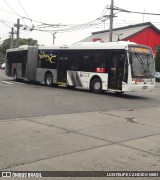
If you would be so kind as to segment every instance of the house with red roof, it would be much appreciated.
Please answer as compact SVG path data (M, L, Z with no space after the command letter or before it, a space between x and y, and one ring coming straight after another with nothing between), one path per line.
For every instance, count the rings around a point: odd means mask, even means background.
M112 41L129 41L144 45L148 46L152 48L154 54L156 54L156 50L155 52L156 47L160 47L160 30L156 27L150 22L145 22L147 23L143 23L132 25L122 27L113 29L112 34ZM105 30L103 31L93 32L92 35L82 40L81 42L97 42L95 41L108 42L109 40L109 30Z

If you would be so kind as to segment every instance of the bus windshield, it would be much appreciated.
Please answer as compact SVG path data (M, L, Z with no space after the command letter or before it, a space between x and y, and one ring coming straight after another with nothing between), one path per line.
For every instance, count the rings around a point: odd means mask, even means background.
M142 53L130 52L131 65L132 75L133 78L140 77L145 78L143 77L148 78L153 78L154 76L154 62L153 55L151 54Z

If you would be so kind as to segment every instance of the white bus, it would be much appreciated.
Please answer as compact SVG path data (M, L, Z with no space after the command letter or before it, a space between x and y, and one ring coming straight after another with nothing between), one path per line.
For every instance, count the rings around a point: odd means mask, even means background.
M110 90L119 93L135 91L152 91L155 85L155 64L151 48L141 45L135 43L118 41L120 42L113 42L105 43L97 42L79 43L75 45L58 47L56 46L51 47L43 46L21 46L18 48L6 50L6 75L14 78L14 80L22 80L26 79L30 81L40 82L44 82L46 86L55 86L64 84L69 87L78 87L90 89L93 93L101 93Z

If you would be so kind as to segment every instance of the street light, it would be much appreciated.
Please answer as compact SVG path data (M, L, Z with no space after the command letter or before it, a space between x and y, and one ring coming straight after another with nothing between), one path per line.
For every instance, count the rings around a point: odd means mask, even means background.
M56 31L53 35L53 44L54 46L55 40L56 36L55 38Z
M115 33L115 34L119 36L118 37L117 41L120 41L120 38L119 38L122 34L123 36L123 33L119 34Z

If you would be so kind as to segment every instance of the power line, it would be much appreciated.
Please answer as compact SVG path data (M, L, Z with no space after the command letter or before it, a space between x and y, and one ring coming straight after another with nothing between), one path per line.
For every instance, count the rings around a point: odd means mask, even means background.
M0 21L1 21L7 24L14 24L14 23L10 21L6 21L2 19L0 19Z
M46 23L31 19L30 17L29 19L28 13L27 15L28 17L24 17L20 15L13 10L13 8L11 8L5 0L4 0L6 3L15 13L14 15L17 15L23 19L25 19L39 23L41 24L36 26L35 27L32 23L32 27L31 27L24 25L23 25L25 29L29 28L31 30L36 30L40 31L45 32L53 31L55 29L50 30L46 30L47 26L49 27L56 28L61 28L65 26L69 26L67 25L63 25L59 23L60 24L50 24ZM55 30L58 32L70 32L79 30L92 27L93 26L97 25L103 22L100 21L105 21L105 19L103 15L106 14L105 9L107 8L105 7L100 17L95 20L91 21L87 23L82 24L71 27L68 27L63 29ZM20 4L20 1L18 0L19 2ZM23 8L22 4L21 5ZM5 11L4 9L3 11ZM8 12L7 10L6 12ZM10 11L9 13L11 13Z
M100 24L108 19L108 16L104 16L100 18L98 18L95 20L82 24L70 27L69 27L62 29L54 29L56 30L52 29L49 29L47 30L48 29L34 28L34 30L46 32L56 32L60 33L71 32L80 30L88 28L90 28L99 24Z
M17 16L23 19L30 20L28 21L35 22L40 24L42 24L38 26L46 25L55 27L60 26L58 27L63 26L67 26L65 25L60 24L62 23L56 24L51 24L44 22L43 22L29 18L30 17L25 17L20 15L15 12L15 13L2 9L0 9L0 11L3 11ZM33 23L32 26L33 28ZM25 23L24 22L24 24L25 24Z
M3 9L0 9L0 11L3 11L14 15L18 15L14 13Z
M4 0L4 1L9 8L18 16L20 17L20 15L8 4L6 0Z
M21 0L18 0L19 3L21 7L29 19L30 19L29 15L28 14L22 5L20 1ZM32 21L31 19L32 28L34 26L32 22ZM24 19L23 17L22 19ZM23 21L24 23L24 20Z
M0 37L7 36L9 34L7 33L3 34L1 34Z
M21 17L12 7L8 4L6 0L4 0L4 1L9 8L18 16ZM24 23L25 24L24 20L22 19Z
M50 24L42 22L35 20L34 20L30 18L29 17L27 13L19 0L18 1L21 6L25 12L25 13L27 16L28 17L24 17L20 15L15 11L14 10L6 1L7 0L4 0L6 4L10 7L10 9L16 13L13 15L17 15L23 19L25 19L39 23L41 24L36 26L36 27L32 24L31 30L47 31L53 31L53 29L51 30L46 30L47 26L50 27L54 28L58 28L62 27L61 28L65 26L69 26L67 25L63 25L59 23L60 24ZM87 23L82 24L77 26L64 28L64 29L57 30L57 31L66 32L64 31L70 32L75 30L79 30L91 27L101 23L100 20L102 20L99 18L103 18L102 22L103 21L106 21L103 19L105 19L103 15L106 14L105 9L106 11L106 7L105 7L102 12L101 16L98 18L95 20L92 21ZM25 26L25 28L29 28L29 26ZM99 22L97 22L97 19L99 20ZM5 11L4 9L3 11ZM8 12L7 10L6 12ZM42 29L44 30L41 30Z
M160 15L160 14L156 13L150 13L142 12L130 11L129 13L144 14L149 15Z
M72 26L68 24L69 25L65 24L64 25L60 23L56 24L51 24L35 20L31 19L28 15L25 9L22 5L20 1L21 0L18 0L19 3L25 13L27 17L22 16L17 13L7 2L8 1L4 0L7 5L8 6L11 8L14 13L4 10L0 9L0 10L13 14L22 18L28 20L32 22L33 21L39 24L35 26L32 23L32 26L29 26L20 24L20 27L24 29L21 30L26 30L29 32L33 31L34 30L44 32L49 32L51 33L56 32L60 33L71 32L81 30L95 26L99 25L103 23L112 17L111 16L110 14L109 16L108 9L111 9L111 6L106 5L102 12L99 18L96 19L88 22L86 23L81 24L77 25L72 25ZM120 11L115 13L113 13L113 17L115 17L115 14L121 12L132 13L142 14L155 15L160 15L160 14L155 13L139 12L126 10L118 7L113 6L113 10L115 10ZM4 21L0 21L2 23L9 27ZM116 25L120 24L122 23L116 23ZM107 14L108 12L108 16ZM126 21L125 23L127 23ZM123 23L124 25L124 22Z
M30 18L26 11L22 5L20 1L21 0L18 0L19 3L21 7L27 16L29 18Z
M112 9L117 10L121 12L132 13L140 14L153 15L160 15L159 13L154 13L140 12L127 10L114 6L114 8Z
M4 24L6 26L10 28L12 27L8 25L2 20L0 20L0 22Z
M76 31L88 28L90 28L97 25L102 23L103 21L103 23L107 20L109 19L109 15L106 15L107 12L105 12L107 6L106 5L102 12L99 18L96 19L86 23L72 26L73 27L68 27L61 29L54 29L56 30L51 29L46 30L46 28L51 27L53 28L53 26L49 24L37 25L38 26L34 28L34 30L46 32L55 32L62 33ZM55 27L55 24L54 27L55 28L59 28L63 26L70 26L68 25L60 25L60 27L58 23L58 27Z

